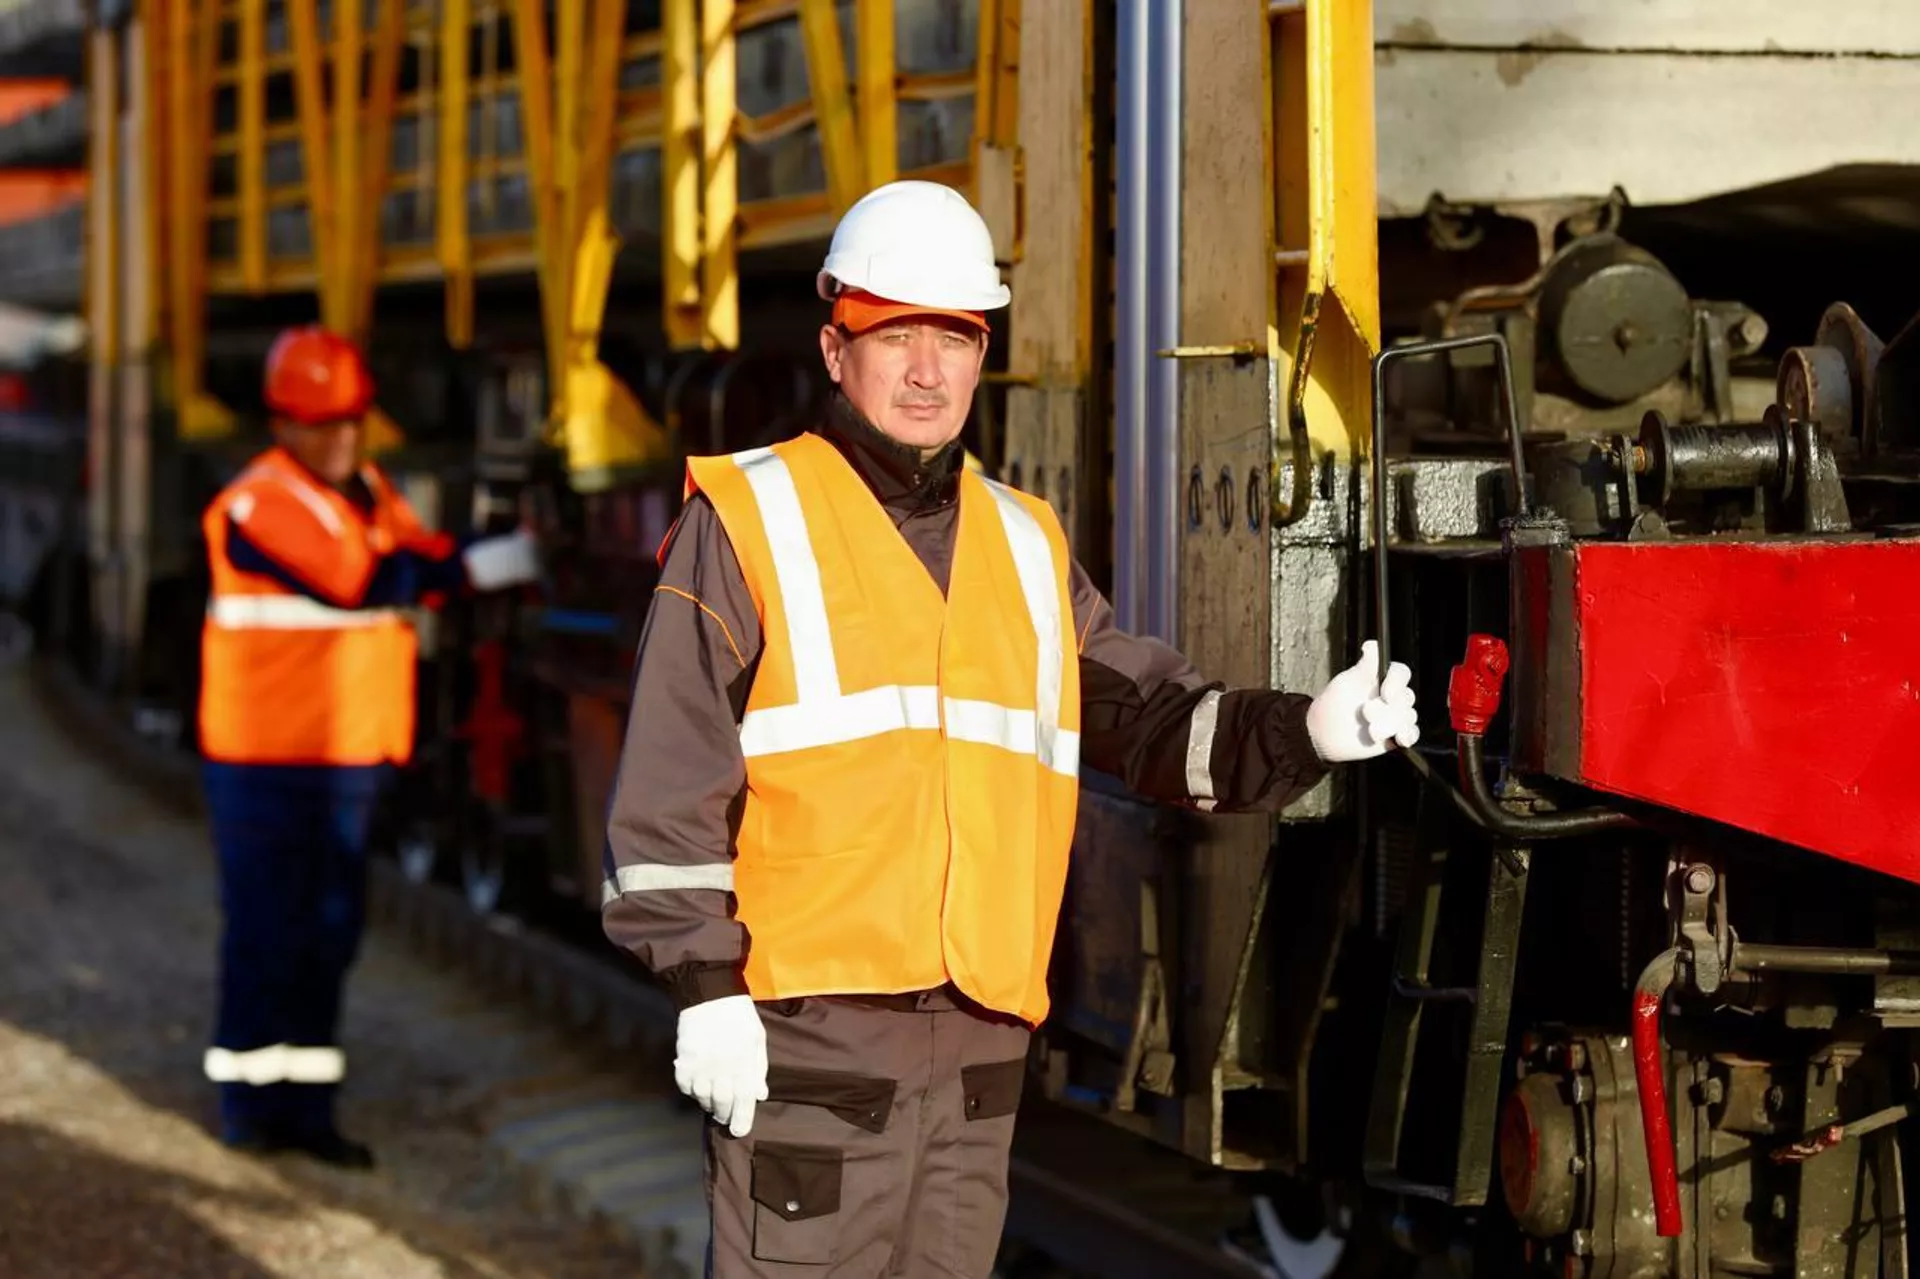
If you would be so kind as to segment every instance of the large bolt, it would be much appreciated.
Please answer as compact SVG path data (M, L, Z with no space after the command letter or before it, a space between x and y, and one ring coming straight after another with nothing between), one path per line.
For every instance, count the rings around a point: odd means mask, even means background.
M1568 1171L1570 1175L1579 1176L1587 1170L1587 1160L1579 1154L1573 1154L1568 1161Z
M1572 1251L1579 1256L1590 1256L1592 1251L1592 1241L1590 1231L1577 1228L1571 1232L1569 1243Z
M1772 1197L1770 1205L1770 1212L1773 1220L1783 1222L1787 1220L1789 1212L1789 1205L1787 1197L1783 1194L1777 1194Z
M1686 890L1691 893L1703 895L1712 891L1716 882L1715 874L1712 868L1703 864L1695 864L1686 870L1685 881Z
M1765 1109L1771 1114L1779 1114L1785 1107L1785 1093L1783 1087L1779 1085L1773 1085L1768 1088L1764 1096Z
M1724 1086L1721 1080L1716 1077L1701 1081L1695 1090L1696 1100L1701 1105L1718 1105L1724 1098Z

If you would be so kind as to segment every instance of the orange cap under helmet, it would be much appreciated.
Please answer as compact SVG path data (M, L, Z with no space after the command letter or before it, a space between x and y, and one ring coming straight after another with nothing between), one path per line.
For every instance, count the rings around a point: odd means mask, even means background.
M985 332L991 331L983 311L952 309L891 301L863 291L846 290L835 295L832 313L833 323L856 335L891 321L916 316L942 316L962 321Z
M277 338L266 359L264 396L267 407L275 414L309 426L360 418L367 412L374 398L374 383L359 348L349 340L318 325L289 329Z

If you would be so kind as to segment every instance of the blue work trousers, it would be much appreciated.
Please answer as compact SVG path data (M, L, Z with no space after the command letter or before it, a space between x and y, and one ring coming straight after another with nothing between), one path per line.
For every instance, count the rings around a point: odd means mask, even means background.
M334 1097L345 1065L337 1036L345 979L358 951L364 920L367 840L373 812L388 771L385 767L296 767L206 763L204 782L219 865L223 915L217 1020L205 1073L220 1085L222 1127L228 1138L331 1132Z

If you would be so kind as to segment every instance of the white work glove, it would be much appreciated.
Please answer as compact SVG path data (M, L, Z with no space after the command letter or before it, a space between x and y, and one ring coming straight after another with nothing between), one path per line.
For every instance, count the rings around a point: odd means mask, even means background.
M1314 748L1324 762L1350 762L1384 755L1391 740L1408 749L1415 745L1419 736L1414 694L1410 686L1410 670L1404 663L1392 662L1384 683L1378 680L1377 641L1365 641L1359 662L1335 676L1311 703L1305 721Z
M540 566L537 541L523 529L509 534L477 540L463 552L464 567L470 584L478 591L492 591L540 580Z
M745 1138L751 1130L756 1104L767 1099L768 1061L764 1028L751 995L733 995L693 1005L679 1013L675 1061L675 1081L681 1092L690 1097L737 1138Z

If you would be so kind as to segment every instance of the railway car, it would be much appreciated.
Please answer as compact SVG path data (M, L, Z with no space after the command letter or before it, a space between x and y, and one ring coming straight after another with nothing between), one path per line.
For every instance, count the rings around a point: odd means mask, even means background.
M1424 710L1421 746L1320 785L1273 822L1142 803L1087 775L1051 1020L1036 1043L1030 1095L1281 1193L1298 1228L1348 1237L1346 1270L1614 1276L1905 1275L1920 948L1920 800L1904 782L1920 711L1914 642L1920 581L1919 141L1891 107L1920 86L1920 18L1891 0L1819 12L1793 3L1059 0L133 0L88 22L91 553L101 681L128 703L192 729L198 507L261 441L256 368L278 326L314 316L370 341L382 387L378 447L432 520L456 533L529 520L549 550L543 589L424 620L423 748L386 821L409 873L458 881L474 907L591 933L601 891L601 818L624 722L631 656L687 454L750 448L804 428L823 400L810 281L838 210L893 176L928 176L963 188L987 216L1014 295L967 438L982 466L1053 503L1125 626L1175 641L1218 679L1315 689L1372 635L1413 667Z

